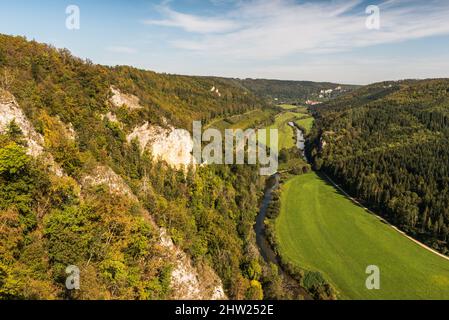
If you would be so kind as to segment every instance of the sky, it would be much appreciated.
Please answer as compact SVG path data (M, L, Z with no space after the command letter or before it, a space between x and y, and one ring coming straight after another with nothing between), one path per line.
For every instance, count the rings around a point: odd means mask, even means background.
M449 77L449 1L445 0L314 0L127 0L0 0L0 33L23 36L70 50L74 55L107 65L129 65L159 72L194 75L211 75L241 78L263 78L293 80L329 81L340 83L363 84L398 79ZM79 29L67 28L67 18L72 23L73 11L66 11L71 4L79 7Z

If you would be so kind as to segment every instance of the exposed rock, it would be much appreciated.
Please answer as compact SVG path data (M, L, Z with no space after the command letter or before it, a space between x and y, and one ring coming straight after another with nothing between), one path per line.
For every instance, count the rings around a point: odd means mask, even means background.
M64 136L70 140L74 141L75 140L77 135L72 124L73 123L65 123L61 120L59 116L56 116L56 122L57 120L64 133Z
M175 245L164 229L158 228L151 218L150 213L146 211L146 215L160 234L160 245L170 250L171 257L170 261L176 262L171 277L171 283L174 299L225 299L226 297L223 290L221 280L209 266L206 271L200 272L193 266L189 257ZM130 142L133 138L138 138L143 150L147 145L151 145L151 149L154 155L173 165L187 164L191 163L193 158L191 154L193 143L189 133L185 130L165 129L158 127L150 127L147 122L143 127L137 128L133 134L128 137ZM64 172L54 160L50 154L46 153L43 147L44 143L43 137L37 133L20 108L12 95L8 93L0 91L0 133L4 133L13 119L23 132L28 148L28 154L35 157L42 156L56 175L64 177ZM110 168L105 166L98 166L88 175L81 179L83 186L107 185L111 193L124 195L137 202L138 199L123 179ZM75 138L75 132L71 125L65 125L69 137ZM112 114L107 116L113 118Z
M43 136L36 132L34 128L21 109L13 96L9 93L2 90L0 92L0 133L5 133L10 123L14 120L22 132L27 146L27 154L33 157L37 157L42 156L42 158L48 164L51 171L58 176L61 177L65 175L61 168L54 160L51 154L44 152L44 141Z
M65 124L65 132L67 137L71 140L76 140L76 131L75 131L73 126L72 123Z
M104 166L97 166L91 173L91 174L82 178L82 184L92 186L104 185L108 186L110 191L116 194L125 195L137 201L137 198L129 187L120 176L115 173L111 168Z
M31 124L23 112L19 107L16 101L12 95L5 93L4 92L0 101L0 133L5 133L10 123L13 121L19 126L23 134L28 147L27 148L27 154L36 157L43 153L43 147L44 140L42 136L36 132Z
M136 96L129 94L122 93L119 89L116 88L111 86L112 97L110 99L110 103L111 101L112 105L118 108L124 106L132 110L133 109L139 109L143 108L140 104L140 99Z
M226 299L220 279L209 266L206 272L199 273L192 264L188 256L174 244L172 240L167 234L165 229L157 227L156 223L152 220L149 212L145 211L147 217L153 225L159 232L160 245L168 250L172 254L171 260L176 263L171 275L171 285L173 293L173 299L193 300ZM137 202L137 198L121 177L114 172L111 168L100 166L93 170L92 175L87 176L82 179L83 185L107 185L112 193L122 194L131 198Z
M327 145L327 143L323 138L322 136L320 139L320 150L326 149L325 148Z
M178 169L183 166L187 166L195 163L192 153L193 149L193 140L190 134L187 130L170 127L167 129L157 126L152 126L147 122L139 127L135 128L133 132L127 136L127 141L130 142L135 139L138 139L142 152L148 147L154 157L165 161L170 165Z
M170 237L168 237L165 229L161 228L160 239L160 243L162 246L172 250L176 258L177 263L172 273L172 287L174 291L174 299L183 299L200 300L204 299L211 300L221 300L227 298L224 292L220 278L209 268L200 274L192 265L190 260L185 253L178 249L173 243Z
M211 299L212 300L222 300L227 298L223 290L223 287L221 285L214 287L213 293Z
M320 138L320 142L319 147L320 145L320 151L324 150L329 144L332 141L340 139L337 137L335 137L335 132L331 131L326 131L324 132L323 132Z
M214 86L213 86L210 91L211 92L215 93L218 97L221 97L221 93L220 93L219 89Z
M111 112L106 113L108 114L101 115L101 118L102 120L107 119L108 121L116 123L122 125L120 121L118 119L116 115Z

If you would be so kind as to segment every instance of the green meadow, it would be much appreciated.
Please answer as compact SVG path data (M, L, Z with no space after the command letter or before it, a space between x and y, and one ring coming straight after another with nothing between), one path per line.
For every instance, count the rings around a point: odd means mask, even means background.
M310 132L314 123L314 118L312 117L306 117L295 121L296 124L301 127L305 129L305 132L306 134Z
M289 179L282 187L281 202L281 212L275 223L276 231L280 253L287 260L306 270L321 272L325 279L330 282L337 291L340 299L449 299L449 261L422 247L398 232L375 216L352 202L335 188L315 173L311 173ZM364 284L368 276L365 272L368 265L377 265L380 269L380 290L368 290Z
M231 129L241 129L254 128L258 127L260 123L266 122L276 114L276 111L273 109L256 109L245 113L232 116L225 118L219 118L214 120L205 127L207 128L212 127L220 130Z
M308 110L307 107L303 106L292 105L288 104L282 104L277 107L279 107L284 110L287 111L294 111L300 113L307 114Z
M279 107L285 110L290 110L298 108L297 106L289 104L283 104L279 105Z
M267 131L267 135L266 144L270 146L270 129L278 129L278 147L280 151L285 148L288 149L294 147L296 140L295 133L292 127L288 123L298 118L300 114L296 112L292 112L288 111L289 112L285 112L278 114L275 118L275 122L271 125L265 128ZM262 141L259 136L259 141Z

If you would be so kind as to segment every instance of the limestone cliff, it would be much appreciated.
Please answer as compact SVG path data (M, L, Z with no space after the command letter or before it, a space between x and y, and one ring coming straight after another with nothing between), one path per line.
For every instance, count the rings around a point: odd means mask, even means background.
M215 299L226 299L220 278L214 272L210 267L205 267L199 272L192 264L189 257L173 243L172 239L167 234L165 229L157 227L155 222L151 218L150 213L146 211L146 216L159 233L160 245L168 250L171 254L167 261L174 261L174 268L171 275L172 299L208 300ZM93 170L91 174L83 178L83 185L87 186L106 185L112 193L118 193L130 197L133 201L138 201L137 198L123 179L110 168L102 166L99 166Z
M193 139L188 131L181 129L176 129L172 127L164 128L157 126L151 126L147 121L141 126L135 128L132 133L127 136L128 143L137 138L142 151L148 148L154 158L165 161L170 165L176 168L186 167L195 163L192 153L193 149Z
M167 249L170 254L166 261L175 264L171 276L172 299L226 299L220 279L210 267L202 266L200 271L193 265L190 258L180 249L176 246L163 228L159 228L153 220L150 213L145 210L145 216L159 232L160 245ZM193 144L188 132L183 130L165 129L158 127L150 127L147 122L143 127L139 128L128 137L129 141L137 137L143 149L151 144L153 154L173 165L189 164L192 160L191 152ZM44 138L34 128L12 95L0 90L0 133L4 133L12 120L16 123L24 135L28 154L33 157L39 157L46 161L54 173L59 176L65 176L64 172L54 160L53 156L44 149ZM123 179L110 168L103 165L97 165L90 173L83 176L80 180L81 187L106 185L111 193L123 195L136 202L140 201ZM76 133L71 124L64 124L65 134L71 139L76 139ZM107 114L108 119L114 115Z
M25 140L27 148L27 154L34 157L43 157L48 164L50 169L58 176L63 176L64 174L60 166L54 161L53 156L44 150L44 138L38 133L37 133L32 125L25 115L15 99L10 93L0 90L0 133L5 133L11 122L14 121L21 130Z

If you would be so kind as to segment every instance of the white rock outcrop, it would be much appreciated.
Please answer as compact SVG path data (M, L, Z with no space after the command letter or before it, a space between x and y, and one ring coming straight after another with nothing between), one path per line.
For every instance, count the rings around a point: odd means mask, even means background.
M122 123L120 122L115 114L111 112L109 112L101 116L101 118L102 120L107 119L108 121L116 123L122 126Z
M132 191L122 178L113 171L110 167L102 166L97 166L89 175L85 176L81 179L82 184L91 186L106 185L109 189L111 193L123 195L128 196L137 202L137 198Z
M66 135L69 140L75 141L77 136L76 131L75 131L73 126L72 123L67 123L69 124L64 124L65 132Z
M219 89L214 86L210 89L210 93L211 92L215 93L218 97L221 97L221 93L220 93Z
M161 229L160 240L160 244L165 247L171 250L176 257L177 263L171 274L172 287L174 294L173 299L179 299L202 300L204 299L211 300L221 300L226 298L221 281L215 274L212 275L212 279L202 279L202 277L193 266L188 256L174 245L170 237L167 236L165 229Z
M139 109L143 108L140 104L140 100L137 96L129 94L122 93L120 90L112 86L110 88L112 95L109 101L110 101L113 106L119 108L123 106L124 106L132 110L133 109Z
M14 121L21 130L23 134L28 147L27 148L27 154L36 157L43 153L43 148L44 140L42 136L36 132L31 124L21 109L16 101L13 96L7 93L3 93L0 99L0 133L5 133L10 123Z
M55 174L60 177L65 175L61 167L55 162L53 157L51 154L44 152L44 138L40 134L36 132L34 128L19 106L16 100L10 93L0 90L0 133L4 133L7 131L8 127L13 120L21 130L27 145L27 154L33 157L37 157L41 156L49 166L50 170Z
M158 228L156 224L151 218L150 213L146 210L146 215L155 228L159 231L159 244L170 252L171 256L171 260L175 262L174 268L171 275L171 286L173 293L172 299L187 300L217 300L226 299L221 280L211 269L207 278L202 274L193 266L189 257L180 249L174 244L164 228ZM82 180L83 185L95 186L104 184L108 186L111 192L127 196L136 201L138 201L136 197L123 179L110 168L102 166L97 166L89 176L85 176Z
M175 266L172 272L171 283L174 299L192 299L196 300L205 299L226 299L220 278L210 268L207 278L195 268L187 255L175 245L164 229L158 228L148 212L145 213L148 218L159 232L160 236L160 245L168 249L172 256L170 261L175 261ZM192 162L193 158L191 154L194 142L186 130L166 129L159 127L152 127L147 123L143 126L137 129L128 137L129 141L137 137L143 149L149 145L154 156L159 157L173 165L187 164ZM61 176L66 175L50 154L44 151L44 138L36 131L19 106L13 96L0 90L0 134L5 132L13 119L22 131L27 143L27 153L34 157L42 156L56 175ZM98 166L88 175L84 176L81 180L83 186L107 185L111 193L124 195L135 201L139 200L123 179L110 168L105 166ZM67 128L69 138L75 139L76 134L71 124Z
M127 141L130 142L135 139L138 140L141 150L143 151L148 147L154 158L165 161L170 165L176 168L186 167L195 163L192 153L193 149L193 140L189 132L183 129L176 129L172 127L164 128L157 126L152 126L147 122L141 126L134 129L132 133L127 136Z

